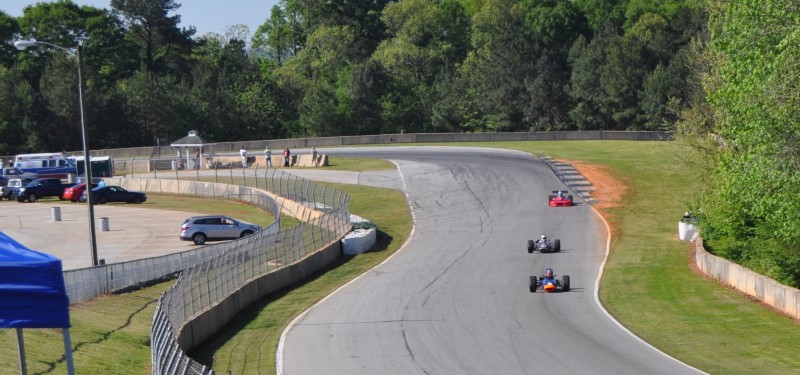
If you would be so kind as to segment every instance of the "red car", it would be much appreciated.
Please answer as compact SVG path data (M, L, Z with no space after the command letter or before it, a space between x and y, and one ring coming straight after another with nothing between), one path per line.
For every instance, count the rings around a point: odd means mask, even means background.
M82 194L86 188L85 182L80 184L74 185L64 190L63 198L72 202L78 202ZM97 187L97 184L92 184L92 187Z
M553 195L549 195L549 201L548 203L550 207L564 207L573 206L573 196L567 193L567 191L562 191L558 190L556 191L552 191Z

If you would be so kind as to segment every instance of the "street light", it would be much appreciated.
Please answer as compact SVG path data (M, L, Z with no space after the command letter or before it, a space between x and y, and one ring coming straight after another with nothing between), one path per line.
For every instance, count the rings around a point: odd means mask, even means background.
M78 38L78 44L76 48L72 49L66 48L46 42L39 41L33 39L29 40L18 40L14 42L14 46L19 50L24 50L29 47L35 47L41 44L63 51L70 55L74 54L77 58L78 74L78 89L83 149L86 180L87 203L88 209L90 232L90 246L92 266L99 266L98 253L97 249L94 216L93 198L91 192L91 185L92 181L90 153L87 140L82 93L81 59L80 48L82 44L82 40Z

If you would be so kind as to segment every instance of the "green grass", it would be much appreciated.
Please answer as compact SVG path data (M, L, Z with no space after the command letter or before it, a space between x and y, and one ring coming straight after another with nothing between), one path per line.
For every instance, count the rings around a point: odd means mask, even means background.
M156 285L136 292L103 297L71 307L70 318L72 326L70 330L76 374L146 374L150 372L150 330L156 303L162 292L174 284L174 281ZM51 329L24 329L24 335L28 374L65 374L64 347L61 330ZM7 374L19 373L19 365L15 330L5 329L0 332L0 373Z
M329 157L329 166L316 169L331 170L358 171L368 171L394 169L395 168L394 164L385 160L378 159L358 158L351 158ZM291 172L291 168L286 171Z
M356 256L344 257L340 262L303 285L285 290L249 308L231 325L218 334L216 339L197 349L192 355L202 363L213 365L214 371L221 374L275 373L275 353L278 341L283 330L294 317L342 285L380 263L397 250L404 243L411 229L412 223L404 193L394 190L352 185L328 184L351 195L350 212L366 218L378 226L378 242L373 251Z
M164 210L194 212L213 214L223 213L241 220L262 226L270 225L275 219L273 215L264 211L257 207L246 203L226 200L214 200L181 196L148 194L148 201L141 206L148 208L155 208ZM287 219L290 225L297 222L295 218Z
M676 240L677 224L691 196L698 188L694 183L697 172L686 169L679 161L680 151L671 143L598 141L562 141L558 142L520 142L468 143L463 145L519 149L532 153L608 166L613 176L629 186L623 200L624 206L603 212L615 227L612 250L601 285L601 299L608 310L629 329L671 355L705 371L716 374L779 374L800 373L800 325L733 291L692 272L687 244ZM337 267L324 272L306 284L277 294L247 310L214 341L196 351L196 358L213 365L217 373L274 373L274 355L280 332L295 316L339 286L379 263L403 244L412 226L403 193L375 188L335 185L351 194L351 211L380 225L379 251L343 259ZM107 297L72 307L73 337L78 374L149 374L149 349L146 345L154 300L171 282L128 294ZM64 373L60 333L54 330L26 330L29 373ZM13 373L17 371L15 336L13 330L0 330L0 372ZM198 211L195 203L190 211Z

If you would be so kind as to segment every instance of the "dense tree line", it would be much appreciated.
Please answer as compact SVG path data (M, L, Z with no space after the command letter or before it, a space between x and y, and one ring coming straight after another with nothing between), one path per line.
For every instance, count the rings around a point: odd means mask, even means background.
M614 130L671 129L676 110L689 103L687 50L692 38L706 26L707 13L701 0L644 1L640 0L407 0L392 2L377 0L282 0L253 35L243 25L232 27L225 35L211 34L196 36L194 28L180 28L180 5L172 0L111 0L111 9L98 9L65 0L28 6L19 19L0 13L0 49L0 154L81 149L75 56L44 47L18 51L11 44L15 38L32 38L73 49L81 39L86 118L91 148L146 146L179 138L192 128L215 141L408 132L473 132L606 129Z
M800 287L800 209L797 198L800 194L800 84L798 72L800 64L800 2L780 0L745 0L734 2L716 0L710 2L709 38L693 50L693 67L690 82L696 82L703 94L694 96L677 124L682 138L697 150L696 166L702 167L703 189L698 195L694 209L708 247L716 253L790 285Z

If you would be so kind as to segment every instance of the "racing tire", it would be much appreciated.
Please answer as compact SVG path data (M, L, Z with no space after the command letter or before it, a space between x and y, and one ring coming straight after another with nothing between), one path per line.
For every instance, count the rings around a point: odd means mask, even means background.
M535 293L538 287L538 281L536 276L530 276L529 279L529 290L531 293Z
M201 233L196 233L192 236L192 240L195 245L202 245L206 243L207 238L205 234Z
M27 198L28 202L33 203L37 201L38 197L34 194L30 194Z
M144 202L143 201L142 197L138 197L137 195L132 201L132 203L136 204L140 204Z
M249 230L246 230L241 233L240 238L242 238L250 235L255 233Z
M528 240L527 247L527 251L529 254L534 252L535 248L536 248L535 243L533 240Z
M106 204L107 202L107 198L103 197L98 197L96 203L99 204Z
M567 195L567 198L569 201L573 201L573 196L571 195Z
M561 252L560 239L555 239L553 242L553 248L554 252Z
M569 291L570 289L570 278L568 275L564 275L562 278L562 287L563 291Z

